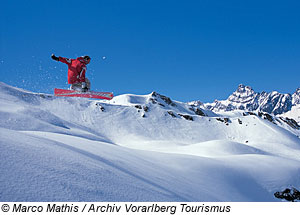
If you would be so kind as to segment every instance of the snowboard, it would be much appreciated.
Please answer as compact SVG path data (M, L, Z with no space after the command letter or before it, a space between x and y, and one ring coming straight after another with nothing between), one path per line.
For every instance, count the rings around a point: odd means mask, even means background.
M89 98L102 99L111 100L113 97L113 93L109 92L97 92L93 91L83 92L73 90L61 89L55 88L54 90L54 94L55 96L66 97L78 97Z

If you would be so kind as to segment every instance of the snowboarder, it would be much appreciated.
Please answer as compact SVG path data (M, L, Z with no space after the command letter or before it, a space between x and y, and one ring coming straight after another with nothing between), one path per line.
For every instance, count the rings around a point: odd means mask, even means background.
M53 54L52 53L51 58L56 61L59 61L68 65L68 83L72 85L71 86L70 89L83 92L86 92L90 90L90 81L85 77L85 73L87 69L86 65L90 63L91 58L89 56L85 56L79 57L76 59L71 59L62 57L58 57Z

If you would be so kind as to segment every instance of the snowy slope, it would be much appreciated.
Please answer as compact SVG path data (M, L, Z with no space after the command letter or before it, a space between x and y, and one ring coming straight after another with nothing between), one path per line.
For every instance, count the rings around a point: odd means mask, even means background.
M299 125L300 123L300 104L296 104L298 105L294 105L290 111L283 114L280 116L291 118L298 122Z
M275 118L275 123L268 120L263 116L235 112L222 115L200 107L172 100L155 92L148 95L120 95L109 101L102 101L74 98L58 98L48 95L32 93L0 83L0 132L1 136L0 141L0 201L278 201L274 197L273 193L289 186L300 187L300 134L299 129L293 128L279 118Z

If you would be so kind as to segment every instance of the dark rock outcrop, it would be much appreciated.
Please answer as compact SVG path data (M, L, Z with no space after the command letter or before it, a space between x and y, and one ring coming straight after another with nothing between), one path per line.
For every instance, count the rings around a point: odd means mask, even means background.
M294 202L295 201L300 200L300 190L299 192L296 188L292 187L293 188L286 188L284 191L280 192L275 192L274 195L276 198L282 199L286 199L285 200Z

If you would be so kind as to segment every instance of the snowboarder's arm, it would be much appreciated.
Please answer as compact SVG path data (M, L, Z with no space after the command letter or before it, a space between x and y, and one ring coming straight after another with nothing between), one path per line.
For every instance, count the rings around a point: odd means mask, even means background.
M85 78L86 66L83 66L81 69L80 74L79 72L78 78L79 82L85 82Z
M70 65L72 60L68 58L60 57L58 57L53 54L52 53L51 58L54 60L59 61L68 65Z
M68 65L70 65L72 61L71 59L62 57L59 57L59 61Z
M59 61L59 58L57 57L53 54L52 53L51 58L54 60Z

